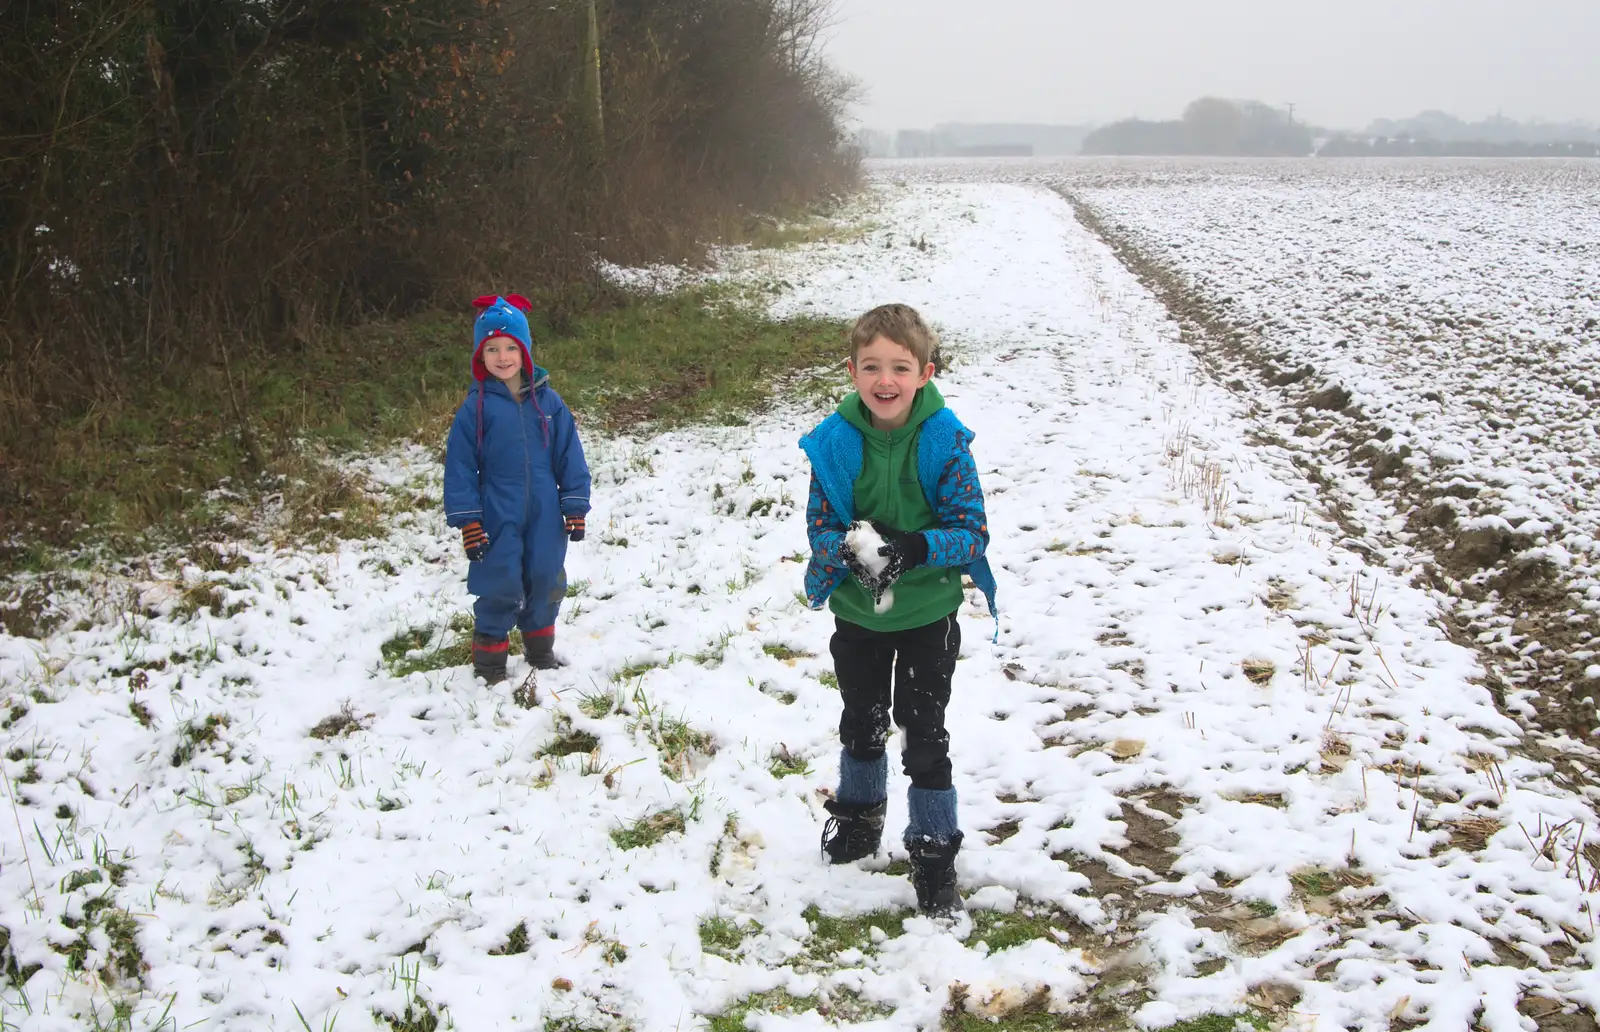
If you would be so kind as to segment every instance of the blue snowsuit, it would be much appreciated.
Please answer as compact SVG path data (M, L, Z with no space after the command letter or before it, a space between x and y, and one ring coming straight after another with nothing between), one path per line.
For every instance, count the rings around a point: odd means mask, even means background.
M532 363L527 318L500 298L477 318L473 359L474 383L457 413L447 441L443 500L449 525L456 528L478 519L490 539L487 554L468 568L468 591L477 597L474 608L477 633L502 639L514 625L527 635L550 635L566 590L564 563L568 539L563 518L586 515L590 508L590 476L572 414L558 394L548 386L548 372ZM484 340L496 335L513 337L522 345L531 388L520 401L503 382L488 374L480 356Z

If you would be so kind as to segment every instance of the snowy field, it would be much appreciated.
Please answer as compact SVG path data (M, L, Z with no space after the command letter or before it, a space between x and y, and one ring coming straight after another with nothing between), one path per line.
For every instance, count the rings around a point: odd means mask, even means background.
M796 439L823 411L788 402L742 426L589 442L597 498L556 643L572 665L541 678L533 708L514 703L512 683L491 689L433 659L460 634L466 563L437 509L440 470L431 447L374 458L373 477L425 507L396 517L390 538L320 553L223 546L134 577L87 575L56 597L66 628L38 641L0 636L8 829L0 835L0 1028L358 1028L514 1030L1161 1028L1208 1014L1235 1014L1265 1029L1584 1029L1600 1000L1594 916L1600 897L1600 824L1496 708L1475 655L1444 634L1438 598L1414 586L1403 554L1374 566L1326 519L1288 449L1263 443L1250 400L1206 378L1163 310L1049 189L975 184L884 187L851 216L871 229L858 242L729 255L726 275L776 286L775 310L849 316L891 298L924 308L956 359L940 386L977 437L1000 587L999 631L970 596L950 713L968 913L950 929L916 916L901 853L836 869L820 861L821 799L836 777L838 701L826 653L832 620L800 602L807 472ZM904 779L891 776L890 829L904 825Z
M1497 670L1510 684L1540 689L1559 710L1549 722L1580 735L1599 726L1600 660L1593 639L1600 598L1600 168L1595 161L1308 161L1149 159L879 164L880 174L899 178L1036 182L1067 188L1153 262L1177 272L1265 362L1268 387L1256 400L1275 405L1280 434L1347 486L1346 494L1360 507L1366 480L1400 494L1401 540L1427 544L1449 592L1465 599L1464 621L1498 656ZM1307 404L1314 395L1333 389L1337 401ZM1361 519L1381 527L1386 515L1372 510Z

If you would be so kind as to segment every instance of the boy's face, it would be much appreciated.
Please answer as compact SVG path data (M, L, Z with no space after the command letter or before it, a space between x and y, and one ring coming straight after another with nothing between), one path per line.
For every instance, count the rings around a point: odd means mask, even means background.
M917 390L928 383L935 369L932 361L920 366L912 352L904 346L880 335L859 350L854 360L847 363L854 385L868 408L874 427L885 430L899 429L907 422Z
M504 382L510 383L515 380L522 367L521 345L511 337L495 336L487 339L482 345L481 357L485 367L491 375Z

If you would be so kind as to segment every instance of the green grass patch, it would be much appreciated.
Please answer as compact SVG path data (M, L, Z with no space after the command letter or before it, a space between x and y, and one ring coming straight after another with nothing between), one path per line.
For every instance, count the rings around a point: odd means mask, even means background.
M384 665L393 677L402 678L414 673L432 671L470 664L472 660L472 641L470 632L448 641L433 627L413 627L398 633L380 646L380 652Z
M815 961L828 962L840 951L853 948L866 953L873 953L878 945L873 941L872 928L879 928L887 939L897 938L904 933L903 922L916 912L911 909L873 911L856 917L846 918L826 915L814 904L804 910L802 916L812 927L806 951Z
M0 523L22 531L0 547L0 573L55 569L67 560L60 549L102 542L118 553L237 535L234 517L255 515L261 496L277 495L285 515L284 536L300 541L384 534L392 513L437 503L416 486L383 490L347 468L340 456L404 438L439 445L469 382L471 310L432 311L325 333L289 354L244 346L236 350L233 394L221 365L205 360L153 374L122 370L119 396L0 421L0 453L11 457L6 479L29 485L26 493L0 491ZM819 319L771 320L729 287L631 299L601 290L575 318L534 315L535 361L550 370L552 385L591 426L634 429L641 420L669 426L697 422L741 424L783 383L785 391L806 391L813 381L842 386L845 323ZM249 370L241 391L239 369Z
M593 692L580 692L578 696L577 707L581 713L592 719L601 719L619 710L621 705L621 699L611 691L595 691Z
M629 734L643 733L661 754L661 766L664 773L677 780L683 780L691 771L691 760L693 755L713 756L717 750L712 734L694 728L681 718L670 717L661 713L640 687L634 690L633 701L637 708L637 715L626 724Z
M212 713L200 721L186 720L179 727L179 745L175 748L171 761L173 767L181 766L191 761L198 752L215 744L219 739L221 730L229 726L232 720L227 715Z
M643 730L661 754L661 770L669 777L682 782L692 771L692 756L710 756L716 753L715 741L709 733L694 728L681 719L661 716L652 712L632 721L628 727L630 733Z
M537 755L543 756L558 757L576 754L588 755L599 747L598 737L588 732L568 727L560 731L555 739L541 749Z
M1067 915L1055 909L1020 899L1014 912L1007 913L991 910L978 910L971 912L973 927L969 942L985 941L993 953L1019 946L1038 939L1059 945L1063 942L1052 934L1052 928L1066 935L1075 922Z
M724 227L723 236L728 242L765 250L781 250L803 245L822 243L843 243L859 241L879 227L877 222L842 223L811 213L796 213L791 217L776 217L764 214L747 216L738 222Z
M64 918L63 923L79 932L79 936L67 944L53 946L54 951L65 957L67 970L73 972L85 971L92 957L94 948L91 942L91 932L97 929L105 935L111 947L100 961L99 971L113 984L139 985L145 963L137 940L138 922L129 912L112 906L110 895L90 897L84 904L82 924L76 924L74 918Z
M1348 887L1367 887L1373 884L1372 876L1346 868L1333 870L1311 867L1291 872L1289 878L1292 885L1302 894L1308 896L1328 896Z
M742 928L731 918L714 916L702 919L699 925L699 936L703 951L725 957L730 956L739 948L747 934L746 930ZM752 923L751 930L758 931L760 926Z
M530 939L526 921L521 921L510 932L505 943L498 947L493 948L489 951L490 955L499 956L512 956L526 953L530 946Z
M612 676L612 680L617 683L623 683L634 680L654 669L660 668L662 664L652 660L644 660L629 664L615 672Z
M814 654L780 643L767 643L762 646L764 654L780 661L789 662L802 658L811 658Z
M671 425L702 421L737 425L769 397L778 377L833 368L843 360L846 325L839 321L801 318L775 322L740 300L727 288L702 288L643 299L578 319L571 333L542 338L536 360L552 370L552 382L574 408L607 426L630 427L640 419ZM844 379L841 371L818 374L825 379Z
M19 965L14 952L10 949L10 930L5 926L0 924L0 978L4 978L13 986L21 986L42 968L42 964Z
M629 850L653 846L670 834L686 831L687 821L681 809L673 808L640 818L630 824L612 831L611 838L620 849Z
M752 995L733 1004L721 1014L710 1018L709 1025L711 1032L746 1032L746 1018L753 1012L768 1013L778 1015L794 1015L818 1010L818 1001L816 997L795 997L782 988Z
M695 752L709 755L715 752L714 741L710 733L693 728L683 720L675 718L662 718L656 724L652 739L661 751L668 756L673 756L688 752Z
M708 868L710 873L714 878L719 875L726 847L738 837L738 827L736 815L729 815L725 821L722 831L709 859Z
M404 1012L399 1015L385 1015L386 1020L393 1032L437 1032L441 1027L440 1016L429 1001L419 998L407 1003Z
M703 649L697 652L690 657L694 662L702 666L715 667L720 665L724 658L728 647L737 635L734 631L725 629Z
M0 730L8 730L25 717L30 711L30 706L23 700L17 703L5 712L3 719L0 719Z
M1270 1021L1265 1015L1249 1011L1228 1015L1212 1013L1165 1027L1156 1032L1233 1032L1239 1022L1243 1022L1247 1025L1265 1032L1270 1028Z
M811 771L808 761L803 757L792 754L785 745L773 751L768 764L768 770L776 778L808 775Z

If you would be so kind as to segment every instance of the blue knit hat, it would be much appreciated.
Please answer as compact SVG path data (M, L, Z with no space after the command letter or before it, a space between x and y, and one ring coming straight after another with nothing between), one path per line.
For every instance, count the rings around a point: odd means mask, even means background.
M473 303L480 311L474 323L474 347L472 363L473 375L480 383L489 376L481 356L483 345L490 337L503 336L516 340L523 350L524 370L531 378L534 366L531 353L532 337L526 314L532 307L531 303L519 294L506 296L486 295L475 299Z

